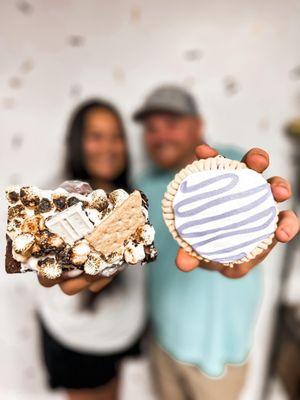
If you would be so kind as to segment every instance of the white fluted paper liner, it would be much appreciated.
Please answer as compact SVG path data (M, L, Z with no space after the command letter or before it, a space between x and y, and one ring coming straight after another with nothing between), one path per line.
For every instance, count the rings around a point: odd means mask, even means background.
M191 255L201 261L210 262L213 260L206 258L194 250L191 245L184 240L176 230L173 204L174 198L178 190L181 183L187 176L199 171L218 170L226 170L231 171L235 170L246 169L247 167L245 163L225 158L222 156L218 156L211 158L198 160L187 166L175 175L174 179L169 183L162 202L162 206L163 218L173 237L184 250ZM260 242L252 251L248 252L246 256L233 262L223 262L220 264L232 267L235 264L240 264L255 258L265 250L267 249L272 242L274 237L274 233ZM277 225L278 217L278 211L277 209L276 223Z

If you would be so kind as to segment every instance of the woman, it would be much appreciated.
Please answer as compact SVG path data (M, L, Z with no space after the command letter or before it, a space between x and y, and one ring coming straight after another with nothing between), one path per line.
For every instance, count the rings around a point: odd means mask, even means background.
M99 279L89 277L84 274L71 278L67 275L52 283L44 279L40 280L44 286L53 286L50 290L42 290L39 314L41 323L42 341L42 349L51 387L67 389L70 400L113 400L117 398L119 378L119 365L125 356L139 354L139 344L145 322L143 288L143 270L133 267L122 272L113 280L106 278ZM120 114L113 105L101 100L95 100L85 103L76 109L70 121L67 137L66 176L70 179L88 181L93 189L100 188L108 192L118 188L128 189L128 152L123 123ZM53 283L58 283L63 291L68 294L76 294L76 296L67 296Z

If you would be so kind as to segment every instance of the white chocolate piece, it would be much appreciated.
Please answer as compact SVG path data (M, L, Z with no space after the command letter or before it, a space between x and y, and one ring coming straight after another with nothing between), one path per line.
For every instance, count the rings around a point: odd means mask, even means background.
M57 234L63 238L67 243L72 244L94 230L94 225L90 221L85 213L82 209L82 202L70 207L63 211L58 213L46 221L46 225L48 229L52 232Z

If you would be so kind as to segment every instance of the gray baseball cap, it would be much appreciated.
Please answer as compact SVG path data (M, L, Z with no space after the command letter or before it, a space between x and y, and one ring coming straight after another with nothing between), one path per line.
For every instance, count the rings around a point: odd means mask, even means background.
M180 115L187 116L200 116L200 114L196 102L194 98L188 91L183 88L179 86L173 85L164 85L157 88L148 95L145 100L143 105L133 114L133 119L136 121L141 121L148 115L157 112L168 112Z

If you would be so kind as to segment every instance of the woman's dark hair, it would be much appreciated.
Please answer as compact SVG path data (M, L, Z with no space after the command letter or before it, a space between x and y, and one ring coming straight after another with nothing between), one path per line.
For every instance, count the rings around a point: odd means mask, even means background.
M76 108L72 114L67 128L66 145L65 176L68 179L85 181L89 183L93 186L93 178L86 169L83 151L83 138L87 114L93 110L100 109L110 112L116 119L118 123L124 140L126 141L126 134L121 115L117 109L111 103L101 99L92 99L81 104ZM100 298L104 295L115 289L120 290L120 286L122 285L122 274L118 274L114 279L113 282L106 286L99 294L90 292L85 293L82 306L85 309L93 310L94 308L96 299ZM110 183L117 188L121 188L127 191L130 191L129 178L129 156L127 152L126 157L126 164L124 169L119 176Z
M73 179L85 181L92 183L92 178L86 169L85 164L82 145L85 125L87 115L91 110L100 109L110 112L116 119L119 125L121 133L126 142L126 133L121 115L114 105L107 101L100 99L92 99L81 104L76 108L72 114L67 128L66 145L66 151L65 174L68 179ZM127 162L124 170L114 181L110 182L117 188L129 189L129 157L127 153Z

